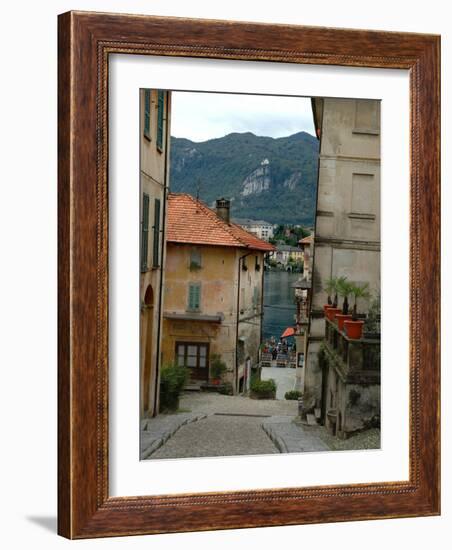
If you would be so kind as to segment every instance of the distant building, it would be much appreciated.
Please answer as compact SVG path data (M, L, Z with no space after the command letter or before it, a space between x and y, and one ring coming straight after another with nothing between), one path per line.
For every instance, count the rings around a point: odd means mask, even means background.
M161 342L161 311L159 298L163 284L163 272L165 249L165 199L169 175L169 147L170 107L171 97L170 92L146 89L140 91L140 111L141 115L140 130L141 159L140 164L140 208L141 224L140 247L140 299L141 303L140 326L140 361L141 415L152 416L158 413L159 362Z
M274 235L274 225L262 220L242 219L234 219L233 221L242 227L249 232L255 235L259 238L264 240L268 242Z
M299 248L288 245L282 244L278 244L276 247L276 251L271 255L272 259L282 266L286 267L292 262L296 262L302 264L303 260L303 250Z
M299 248L303 251L303 272L305 276L308 280L311 280L312 271L312 267L313 245L314 235L312 234L299 240L298 243Z
M168 220L162 352L164 363L176 362L189 368L190 374L190 383L200 387L213 381L209 367L212 354L219 354L228 367L222 381L231 383L234 393L244 392L249 383L252 367L258 365L258 353L261 337L263 298L264 256L275 249L272 245L258 238L230 220L230 202L224 199L217 200L215 211L188 194L169 193L168 202Z

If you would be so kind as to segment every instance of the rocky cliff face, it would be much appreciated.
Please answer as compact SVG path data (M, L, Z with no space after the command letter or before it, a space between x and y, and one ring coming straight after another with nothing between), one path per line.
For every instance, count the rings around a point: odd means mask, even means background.
M301 132L291 136L275 139L247 133L242 134L234 133L221 138L198 143L182 138L172 138L171 153L170 188L176 192L187 192L193 195L197 195L208 204L212 205L217 197L223 196L232 200L232 217L259 219L264 219L272 223L296 223L310 225L314 222L317 175L318 141L314 136Z
M264 159L259 167L255 169L252 173L248 175L242 183L242 190L240 194L245 197L261 193L270 189L271 181L271 168L268 159Z

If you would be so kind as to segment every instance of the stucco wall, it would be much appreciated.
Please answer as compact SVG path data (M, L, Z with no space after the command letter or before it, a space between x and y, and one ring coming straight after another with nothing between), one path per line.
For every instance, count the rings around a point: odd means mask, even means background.
M326 280L332 277L344 276L356 283L368 283L373 296L380 291L380 104L377 100L331 99L314 99L317 128L321 140L320 147L317 208L313 256L312 306L306 363L305 383L306 403L320 402L322 397L322 374L319 368L317 354L324 334L323 305L328 301L324 288ZM359 299L358 304L359 311L366 312L370 301Z
M163 283L165 259L164 229L165 225L165 186L169 180L169 140L167 136L170 120L170 109L171 96L169 92L165 92L165 102L163 140L163 146L160 151L156 146L157 122L157 90L151 90L151 109L150 130L151 140L144 136L144 90L140 90L140 220L142 219L143 199L143 192L149 196L149 220L147 269L140 273L140 377L141 399L141 413L154 414L158 409L158 393L156 389L158 385L159 363L159 351L161 339L160 328L162 320L159 304L160 288ZM154 205L155 199L160 199L160 236L159 265L154 267L152 259L155 218L155 210ZM152 304L145 304L146 292L148 297L152 294ZM141 228L136 229L141 232Z

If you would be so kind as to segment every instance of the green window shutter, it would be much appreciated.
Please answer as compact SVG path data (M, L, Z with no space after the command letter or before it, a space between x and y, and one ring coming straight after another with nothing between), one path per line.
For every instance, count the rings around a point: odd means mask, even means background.
M147 271L148 249L149 220L149 195L145 193L143 195L142 213L141 236L141 271Z
M258 306L259 298L259 290L257 286L253 288L253 297L252 299L253 307L257 308L256 307Z
M144 92L144 104L145 102L144 109L144 136L151 140L150 124L151 110L151 92L148 88Z
M200 296L201 288L200 284L196 283L194 284L189 284L189 292L188 309L193 311L201 309L200 308Z
M163 150L163 129L164 107L164 91L158 91L158 108L157 131L157 147L161 150Z
M159 262L160 250L160 206L161 202L160 199L155 199L154 208L154 222L153 245L153 267L157 267L161 264Z

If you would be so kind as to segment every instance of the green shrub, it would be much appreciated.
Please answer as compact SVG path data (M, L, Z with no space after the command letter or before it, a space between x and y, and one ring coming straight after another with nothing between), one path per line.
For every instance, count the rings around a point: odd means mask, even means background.
M217 354L212 354L210 364L210 374L212 379L221 379L222 375L226 372L227 366L225 362L221 360L221 355Z
M276 391L277 387L276 382L272 379L264 380L252 379L250 384L251 396L257 398L265 399L266 398L270 399L274 399L276 395Z
M188 379L188 369L185 367L176 365L175 363L162 366L160 377L160 412L177 410L179 405L179 397Z
M292 390L285 393L285 399L288 400L298 400L302 395L302 393L300 391L296 390Z
M222 394L223 395L233 395L233 387L231 383L229 382L227 382L219 386L218 393Z

